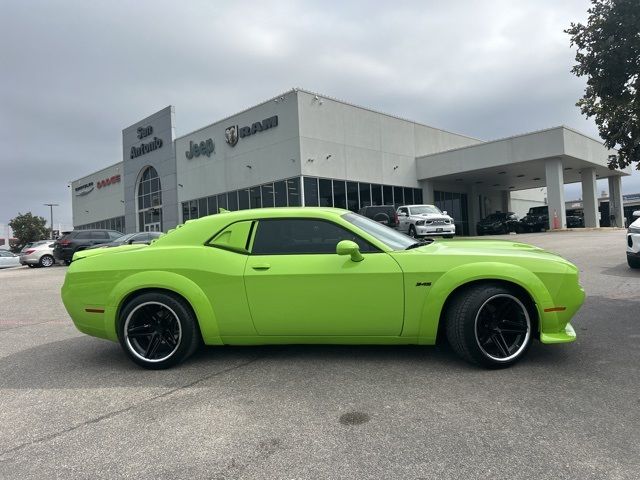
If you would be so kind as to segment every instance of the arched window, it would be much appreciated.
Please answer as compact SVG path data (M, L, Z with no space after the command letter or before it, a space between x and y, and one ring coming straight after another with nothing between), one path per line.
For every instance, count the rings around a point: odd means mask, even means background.
M138 186L137 193L139 228L142 231L162 231L162 196L160 179L156 170L154 167L148 166L143 171Z

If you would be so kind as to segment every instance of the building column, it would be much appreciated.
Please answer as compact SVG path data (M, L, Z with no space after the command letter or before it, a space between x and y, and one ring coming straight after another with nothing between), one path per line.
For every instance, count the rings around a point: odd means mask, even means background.
M423 203L432 205L435 201L434 190L433 182L429 180L424 180L419 182L422 188L423 196Z
M624 215L621 182L621 176L613 176L608 178L609 190L609 214L614 217L611 220L611 226L625 228L624 219Z
M501 208L503 213L511 212L512 211L511 198L510 192L511 191L505 190L501 192L502 194L502 199Z
M586 168L581 170L582 195L582 199L584 215L584 227L597 228L600 226L600 221L598 209L597 189L596 178L596 172L595 168Z
M546 180L549 215L549 230L566 228L566 211L564 195L564 189L563 166L561 158L552 158L545 161L545 174Z
M478 188L474 185L472 185L469 190L468 195L468 209L469 232L471 236L476 236L477 234L476 224L481 220L480 199Z

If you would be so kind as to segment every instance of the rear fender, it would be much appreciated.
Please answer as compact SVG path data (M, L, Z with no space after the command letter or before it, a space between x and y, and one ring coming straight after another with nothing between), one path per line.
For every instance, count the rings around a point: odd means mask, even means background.
M539 328L542 328L543 316L543 310L552 304L551 296L541 280L532 272L520 266L496 262L480 262L456 267L448 271L437 280L431 288L424 305L419 333L419 344L431 344L435 343L442 311L446 301L454 290L466 284L484 280L489 281L494 280L503 281L515 284L523 288L530 296L535 304L540 322Z
M116 329L117 316L124 300L131 294L137 291L148 289L161 289L173 292L183 297L191 306L196 316L204 343L210 345L221 345L222 341L219 334L218 324L210 301L199 286L191 280L179 274L165 271L144 271L132 275L125 278L113 288L109 296L105 312L106 330L113 340L117 340Z

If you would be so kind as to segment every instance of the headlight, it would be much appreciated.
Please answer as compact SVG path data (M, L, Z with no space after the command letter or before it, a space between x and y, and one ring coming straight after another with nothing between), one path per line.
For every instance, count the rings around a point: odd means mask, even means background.
M425 222L424 220L419 220L417 221L416 222L416 226L422 226L426 223Z
M630 226L628 229L628 233L633 234L640 234L640 227L634 227Z

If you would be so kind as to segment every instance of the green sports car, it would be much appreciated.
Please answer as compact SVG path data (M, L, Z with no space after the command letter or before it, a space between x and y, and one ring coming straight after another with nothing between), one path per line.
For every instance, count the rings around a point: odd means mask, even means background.
M310 207L258 209L222 213L187 222L148 245L128 245L107 249L88 250L75 253L62 288L62 301L78 329L87 334L119 342L128 356L142 367L157 369L170 367L189 357L199 345L320 344L432 344L444 337L463 359L489 368L512 365L526 353L534 337L546 344L572 342L576 335L569 322L584 301L584 292L578 282L578 269L563 258L533 246L511 241L467 240L421 242L348 210Z

